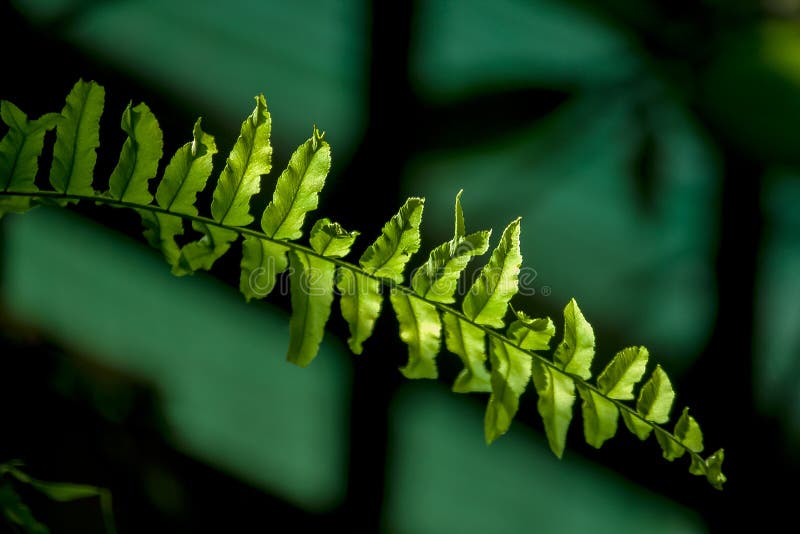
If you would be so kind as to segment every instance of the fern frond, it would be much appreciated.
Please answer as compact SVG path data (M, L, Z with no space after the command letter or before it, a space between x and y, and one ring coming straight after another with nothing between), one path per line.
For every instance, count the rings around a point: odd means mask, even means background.
M616 434L620 414L629 430L644 441L653 432L667 460L689 454L691 474L703 476L718 490L724 482L722 448L704 459L702 430L685 408L671 432L666 429L675 394L666 372L658 365L639 391L636 406L627 404L645 373L649 356L645 347L628 347L616 354L593 383L591 368L595 351L594 331L573 298L565 307L562 338L551 358L540 351L548 351L557 327L550 318L532 318L519 311L508 325L506 319L511 300L517 293L521 263L519 218L509 223L488 260L458 306L456 289L469 260L488 251L490 230L466 234L460 191L456 197L454 238L432 250L426 262L411 277L410 287L402 284L410 257L420 249L420 226L425 199L409 198L356 263L345 260L359 232L349 232L324 217L311 228L308 246L302 244L304 217L318 206L318 197L330 168L330 148L318 130L294 152L261 216L261 230L252 229L251 198L260 190L262 176L271 170L271 120L263 95L256 96L256 107L246 120L214 188L210 210L198 209L196 196L206 185L217 149L214 138L195 124L192 141L179 148L168 164L153 199L148 187L161 157L161 131L154 116L144 104L126 108L121 125L128 136L106 193L96 193L92 186L104 92L95 82L77 81L61 114L47 114L33 122L10 102L0 101L0 118L10 127L0 143L0 213L25 211L38 204L86 201L135 210L142 218L147 241L161 251L175 274L190 274L199 269L210 269L242 235L240 290L246 300L263 298L273 289L277 276L288 268L292 309L288 361L307 366L318 352L337 291L340 295L340 310L349 327L351 352L360 355L382 310L383 292L386 288L399 325L400 338L409 346L409 361L400 371L408 378L436 378L443 329L446 349L459 357L464 367L452 385L455 392L490 392L484 422L485 439L489 444L508 431L531 378L550 447L559 458L563 454L577 392L581 398L585 439L596 448ZM38 190L35 178L46 132L57 127L50 176L52 190ZM176 241L188 223L203 236L180 247ZM490 369L486 367L488 340Z

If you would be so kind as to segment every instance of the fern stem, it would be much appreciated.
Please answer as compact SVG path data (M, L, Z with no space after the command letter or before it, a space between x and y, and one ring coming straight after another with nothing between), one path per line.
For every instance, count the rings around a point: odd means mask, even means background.
M263 232L243 227L231 226L206 217L177 212L152 204L145 205L116 199L109 197L72 194L65 194L55 191L19 192L1 191L0 196L15 196L33 198L51 198L89 201L119 207L124 207L176 216L186 220L214 226L274 243L317 258L379 282L384 286L400 291L409 296L425 302L435 307L439 312L452 315L475 326L486 334L502 342L513 346L534 358L553 371L566 377L612 403L619 411L623 410L650 427L661 431L672 441L683 448L694 458L699 461L703 460L699 454L688 449L675 435L658 424L648 420L634 408L617 399L610 397L586 380L557 366L553 361L533 351L523 348L501 333L487 326L476 323L461 312L443 303L418 295L412 288L397 284L388 279L371 274L358 266L338 258L325 256L306 246L290 241L272 238Z

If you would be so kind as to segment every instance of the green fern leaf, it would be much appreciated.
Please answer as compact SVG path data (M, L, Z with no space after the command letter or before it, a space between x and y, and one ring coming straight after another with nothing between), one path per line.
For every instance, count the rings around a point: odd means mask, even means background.
M201 119L198 119L193 128L193 140L178 149L165 170L163 178L159 184L156 194L156 200L159 206L173 212L197 216L196 195L203 190L211 173L213 164L212 159L217 152L215 140L213 136L203 131L201 127Z
M409 379L424 378L436 379L438 375L435 358L439 351L441 342L441 322L436 307L429 303L403 291L392 291L389 296L400 326L400 338L409 346L409 356L408 363L399 370Z
M60 118L58 114L47 114L33 121L28 121L27 115L11 102L3 100L0 104L0 118L10 128L0 143L0 190L12 192L36 192L35 178L38 171L38 159L42 151L45 133L55 127ZM0 199L0 216L4 212L13 211L20 212L29 209L31 205L31 197L12 196Z
M277 275L286 270L289 264L287 256L288 248L274 242L252 236L246 236L243 242L240 278L240 291L248 302L254 298L259 299L266 297L274 288Z
M248 236L244 240L242 266L240 281L240 289L248 302L253 298L263 298L271 292L276 282L276 276L288 267L287 253L289 249L282 245L264 239ZM327 217L316 222L311 232L310 242L313 250L319 254L328 257L342 257L348 253L359 232L346 232L338 223L333 223Z
M662 448L664 458L671 461L682 456L687 449L694 453L700 453L703 449L703 439L702 432L695 419L688 414L688 408L684 408L681 416L675 426L674 433L674 437L662 429L657 427L655 433L658 442Z
M338 270L338 275L336 284L340 297L341 312L348 325L350 333L348 344L353 354L361 354L363 350L363 343L370 337L377 319L380 314L382 303L381 285L380 281L352 270L343 268Z
M299 251L292 251L290 258L292 269L290 275L292 308L293 312L290 321L290 338L288 356L288 360L301 366L307 366L317 354L324 335L325 326L330 315L333 296L335 264L322 258ZM338 224L322 218L312 227L310 241L315 252L326 257L339 257L348 254L357 234L356 232L347 232Z
M586 379L592 377L590 368L594 353L595 337L591 326L584 317L575 300L571 299L564 310L564 319L565 323L563 339L556 350L553 358L566 371Z
M53 161L51 166L49 180L56 191L64 194L90 196L94 194L92 187L93 173L96 161L96 149L99 145L99 123L103 110L105 94L104 88L92 81L88 82L79 80L66 98L66 103L61 113L62 117L57 126L57 136L53 151ZM65 202L78 202L73 199Z
M330 314L333 297L334 275L334 264L304 252L294 250L289 253L291 267L290 274L292 312L289 325L290 337L287 360L302 367L308 366L317 354L324 335L325 327Z
M386 278L391 280L395 283L403 283L403 271L412 254L420 248L420 234L419 230L425 199L412 197L408 199L398 212L385 224L379 237L364 253L359 260L361 267L369 274L379 278Z
M148 192L148 181L156 175L158 164L162 156L163 145L162 132L154 115L143 102L132 109L130 102L122 115L121 128L129 136L124 143L118 163L113 171L109 180L109 196L114 199L132 203L149 204L154 197Z
M657 366L650 378L641 389L637 403L637 411L644 420L660 424L668 421L669 413L674 397L674 392L668 377L661 367ZM652 426L647 424L626 411L622 411L623 418L629 430L643 440L647 438L652 430Z
M520 250L520 218L509 224L504 231L497 246L493 252L490 260L481 271L479 276L463 300L462 307L464 314L471 320L478 324L499 328L505 325L503 318L506 313L509 301L518 292L518 276L522 261Z
M490 341L491 377L491 386L492 390L485 414L484 425L486 443L490 444L508 430L519 406L519 399L526 388L531 376L532 356L505 341L492 337Z
M551 449L558 458L562 457L566 442L567 433L572 417L572 409L575 399L575 383L570 377L559 372L555 372L551 367L536 359L533 362L532 373L533 381L538 394L537 408L543 419L546 435Z
M633 388L641 379L645 372L649 354L645 347L628 347L617 353L601 373L597 380L599 390L610 398L622 400L630 400L634 399Z
M692 455L692 462L690 468L690 473L706 477L709 483L716 489L721 490L727 479L722 472L722 464L724 460L724 449L719 449L705 460L696 455Z
M254 220L249 211L251 197L259 192L261 175L270 172L272 148L269 139L272 124L263 94L256 97L256 107L248 118L243 122L239 136L228 158L214 190L211 207L211 213L214 221L229 226L245 226ZM177 275L190 274L199 269L209 270L217 259L226 253L239 234L230 230L195 221L192 227L203 234L202 238L186 245L181 250L179 260L173 267L173 273Z
M517 319L510 324L506 336L513 340L520 348L528 350L548 350L551 339L555 333L555 326L553 322L549 317L545 318L531 318L521 311L516 312Z
M330 147L318 130L314 127L312 136L294 152L287 167L279 177L272 199L264 211L261 221L262 228L267 235L275 239L298 239L303 234L301 230L306 213L317 208L319 193L322 189L331 164Z
M459 356L464 366L456 378L453 385L452 390L457 393L480 392L491 392L490 374L485 365L486 356L485 335L484 331L470 322L466 321L451 313L444 313L443 318L445 330L446 347L451 352Z
M676 442L672 436L666 431L659 427L655 427L654 432L657 441L661 447L663 452L663 457L669 461L679 458L684 454L686 450L680 443Z
M229 226L243 226L252 222L253 218L249 211L251 197L259 192L261 175L268 174L271 168L272 148L270 144L271 120L263 94L256 97L256 107L248 118L243 122L239 136L220 176L213 194L211 209L212 216L215 221Z
M310 243L313 250L322 256L339 258L346 256L349 252L359 232L355 231L351 232L346 231L342 226L325 218L317 221L312 229L310 237Z
M488 248L491 231L479 231L468 236L464 236L464 223L463 212L460 201L462 191L458 192L455 203L455 233L453 239L439 246L432 251L426 263L416 271L412 279L412 287L417 294L431 301L446 303L455 302L453 295L457 288L458 279L472 257L484 254Z
M696 453L702 452L704 448L703 441L703 435L699 425L693 417L689 415L689 408L685 407L681 416L676 424L674 431L676 438L690 451Z
M724 459L724 449L720 449L705 460L707 471L706 475L710 483L717 489L722 489L722 484L726 481L726 477L723 475L721 470Z
M199 215L195 206L197 193L203 190L212 171L212 159L217 150L214 137L201 130L201 119L197 119L193 129L193 140L178 149L165 169L163 177L159 184L155 195L157 204L168 211L193 216ZM178 262L180 251L174 237L184 233L183 219L178 216L146 210L138 210L146 229L144 234L150 244L163 252L168 263L173 266Z
M193 221L192 227L204 235L201 239L187 244L181 249L179 258L172 270L173 274L180 276L190 274L200 269L210 270L216 260L226 253L239 234L235 231L197 221Z
M616 433L618 422L618 409L613 403L592 389L578 382L577 388L582 400L582 410L584 426L584 433L587 443L594 447L599 449L605 441L613 437Z

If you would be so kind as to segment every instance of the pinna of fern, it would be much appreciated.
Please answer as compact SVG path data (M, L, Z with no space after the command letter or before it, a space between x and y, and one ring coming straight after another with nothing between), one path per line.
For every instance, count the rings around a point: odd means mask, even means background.
M203 131L198 118L190 141L178 149L167 163L153 197L149 183L156 175L163 152L162 133L154 114L144 103L126 106L120 124L127 137L105 191L95 191L93 175L105 89L93 81L77 81L60 113L48 113L33 121L10 101L0 102L0 118L9 127L0 144L0 213L24 212L39 204L63 205L85 201L134 210L141 216L147 241L161 251L176 276L209 269L242 237L240 290L246 300L263 299L273 290L278 275L289 270L291 312L287 360L303 367L311 363L318 352L337 292L340 309L349 327L351 352L361 354L382 310L386 293L397 319L400 339L408 346L408 362L399 370L408 378L438 378L436 359L442 344L464 364L452 387L453 391L489 393L483 428L488 444L507 432L518 409L520 397L532 381L550 449L561 458L576 399L579 395L586 443L598 448L616 433L620 416L627 429L643 441L653 434L670 462L688 453L690 473L704 476L713 487L721 489L726 477L722 474L723 449L703 458L703 436L699 425L685 407L671 430L667 428L675 394L667 373L657 364L636 395L633 390L644 379L649 361L647 348L632 346L618 352L594 380L591 368L595 353L595 334L574 299L565 306L562 336L551 357L546 354L557 331L551 318L533 318L512 309L509 302L517 293L521 263L519 218L509 222L473 284L458 303L456 292L462 273L474 257L484 255L490 248L491 230L467 233L459 193L455 200L454 238L435 248L404 286L406 266L419 248L424 198L409 198L355 263L345 259L359 234L323 217L311 225L307 245L300 243L306 216L315 209L331 165L331 148L314 126L311 137L299 146L276 181L275 190L256 227L250 204L272 166L271 119L263 94L255 97L256 106L242 124L241 132L215 182L210 209L198 209L197 194L206 188L217 149L214 137ZM56 129L48 189L37 186L38 165L47 132ZM202 237L180 245L176 237L183 235L188 222Z

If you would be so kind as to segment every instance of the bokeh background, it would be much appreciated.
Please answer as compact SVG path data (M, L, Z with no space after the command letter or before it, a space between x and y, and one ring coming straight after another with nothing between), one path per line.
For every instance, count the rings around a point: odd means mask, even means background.
M725 447L728 482L722 493L687 473L688 461L666 462L653 438L642 444L623 429L598 452L585 444L577 410L563 461L554 458L547 447L531 390L523 398L518 419L506 436L487 448L482 435L484 396L450 394L457 359L442 351L439 381L406 382L396 370L406 355L388 308L360 358L347 353L345 323L335 310L321 353L308 370L285 363L289 302L280 296L247 305L237 292L236 251L213 271L177 279L144 240L135 214L93 206L4 217L1 223L0 461L20 457L39 478L95 484L111 488L120 533L219 531L289 532L322 529L395 533L671 533L728 532L749 518L763 526L794 523L800 418L800 1L670 0L419 0L411 1L15 0L0 7L2 66L1 96L33 115L61 109L64 96L79 77L98 81L107 91L96 184L107 178L123 138L117 119L128 100L147 102L161 122L167 155L185 142L198 115L226 154L257 93L265 93L273 120L274 176L317 124L333 147L334 165L318 212L362 233L355 253L367 246L407 196L425 196L424 252L450 237L453 198L461 188L468 229L501 228L522 215L523 257L536 275L527 282L533 295L514 298L516 307L561 322L561 308L575 296L599 338L596 370L625 345L645 345L672 377L680 405L688 404L705 431L707 450ZM27 494L34 512L56 532L102 532L98 503L55 504ZM256 203L267 202L273 175Z

